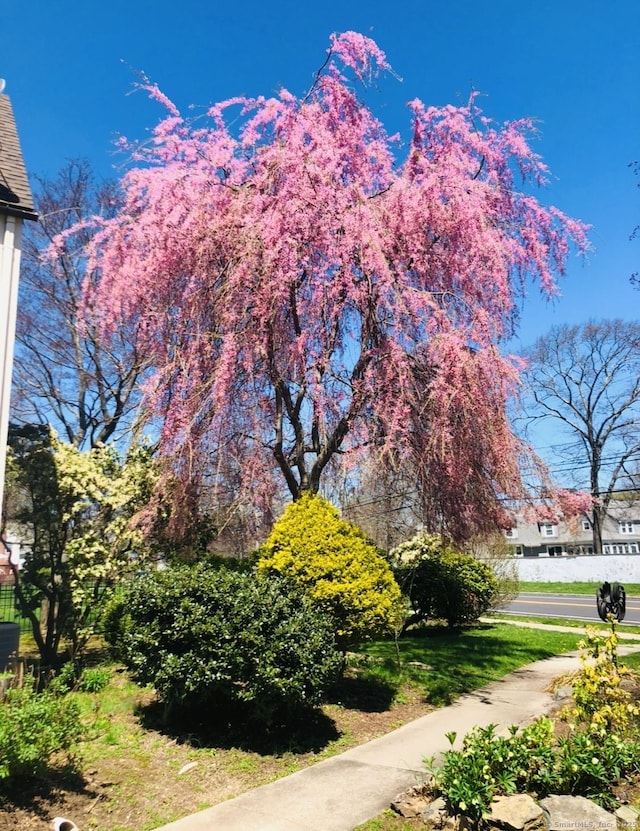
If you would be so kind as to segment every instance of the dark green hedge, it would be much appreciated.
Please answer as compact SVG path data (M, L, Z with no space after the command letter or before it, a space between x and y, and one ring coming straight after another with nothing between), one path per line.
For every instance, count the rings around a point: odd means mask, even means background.
M169 705L242 706L251 717L267 722L281 714L290 715L304 707L317 705L328 687L339 675L342 659L335 646L331 620L313 609L302 595L292 593L282 581L202 566L182 566L140 577L108 611L105 622L105 633L117 656L132 672L136 680L154 686L161 700Z

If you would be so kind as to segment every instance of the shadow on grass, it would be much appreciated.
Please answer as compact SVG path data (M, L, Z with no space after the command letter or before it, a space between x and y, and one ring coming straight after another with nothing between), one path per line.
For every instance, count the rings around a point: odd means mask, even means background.
M575 650L581 633L570 634L540 631L490 624L454 631L444 627L430 626L410 631L400 639L401 670L397 669L394 642L377 642L363 646L363 651L379 662L375 672L381 675L400 677L400 680L420 686L424 691L425 702L437 706L446 706L460 695L480 688L525 665L568 651Z
M367 672L366 677L345 676L333 685L326 698L326 703L339 705L347 708L369 713L389 711L398 690L398 684L383 678L375 677L372 672Z
M200 748L238 749L263 755L278 755L286 752L299 754L317 753L341 736L334 721L318 709L310 709L290 718L276 720L267 725L250 718L247 711L220 706L194 707L172 710L167 718L163 705L153 702L139 707L136 713L142 726L146 729L152 729L180 743Z

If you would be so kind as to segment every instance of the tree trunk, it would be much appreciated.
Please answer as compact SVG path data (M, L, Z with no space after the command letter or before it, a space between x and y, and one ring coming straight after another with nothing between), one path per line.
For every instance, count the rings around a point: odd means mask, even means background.
M593 544L594 554L602 554L602 529L604 517L604 509L599 505L594 505L593 510L592 528L593 536Z

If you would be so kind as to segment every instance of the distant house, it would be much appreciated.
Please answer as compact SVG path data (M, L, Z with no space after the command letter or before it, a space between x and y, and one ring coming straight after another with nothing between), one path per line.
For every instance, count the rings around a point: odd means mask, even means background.
M520 518L513 527L505 532L505 536L516 557L558 557L594 555L591 519L587 514L567 522L528 522ZM611 502L603 526L603 554L624 554L635 555L640 554L640 500L621 500Z

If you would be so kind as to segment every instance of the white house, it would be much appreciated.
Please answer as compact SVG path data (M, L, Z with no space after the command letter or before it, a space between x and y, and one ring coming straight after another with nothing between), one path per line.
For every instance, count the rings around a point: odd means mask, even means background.
M3 93L4 81L0 80L0 507L2 506L12 369L18 293L22 225L24 220L37 220L19 141L14 115L9 97Z
M545 521L538 522L519 519L513 527L504 533L516 557L552 557L594 555L591 518L587 515L583 515L568 522L562 521L557 523ZM621 500L611 500L608 511L603 523L603 554L632 555L640 554L640 500Z
M519 579L524 581L545 582L569 582L576 581L601 582L605 580L640 583L640 499L627 500L619 499L611 502L603 524L603 554L594 555L591 520L587 514L568 522L533 522L520 519L512 528L505 532L505 536L515 556Z

